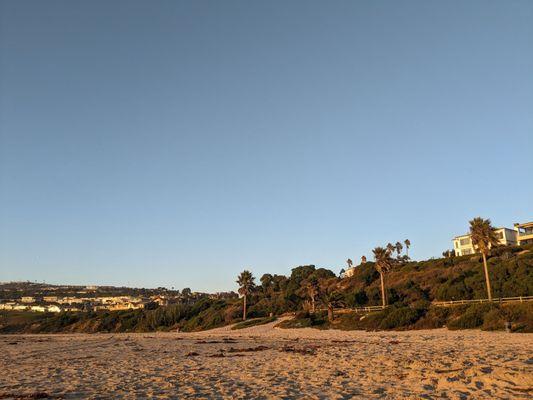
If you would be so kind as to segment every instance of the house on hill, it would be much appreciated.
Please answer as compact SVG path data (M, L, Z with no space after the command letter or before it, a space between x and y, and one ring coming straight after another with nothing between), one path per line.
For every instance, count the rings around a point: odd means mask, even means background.
M533 220L532 222L520 223L516 223L515 222L514 227L517 233L517 240L519 245L528 244L529 244L533 243Z
M473 246L471 239L470 234L465 234L453 238L453 247L457 256L460 256L473 254L476 252ZM496 234L498 238L500 245L518 245L517 231L509 228L501 227L503 228L496 228Z

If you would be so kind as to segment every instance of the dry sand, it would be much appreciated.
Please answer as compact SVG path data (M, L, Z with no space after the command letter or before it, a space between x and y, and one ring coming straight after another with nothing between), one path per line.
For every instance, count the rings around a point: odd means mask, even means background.
M533 395L533 334L513 334L472 331L452 331L442 330L398 332L322 331L313 329L281 330L270 324L237 331L224 328L198 333L23 335L0 336L0 398L33 398L46 394L51 398L79 399L136 398L185 398L288 399L292 398L323 399L377 398L396 399L446 398L457 399L531 399Z

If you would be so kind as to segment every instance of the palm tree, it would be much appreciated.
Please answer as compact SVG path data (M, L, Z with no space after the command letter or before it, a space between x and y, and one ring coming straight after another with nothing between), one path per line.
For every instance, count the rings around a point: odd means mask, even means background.
M409 239L405 239L404 242L406 249L406 254L408 257L408 251L411 244L411 243Z
M238 277L236 282L239 286L238 293L243 296L243 320L246 320L247 302L247 296L251 294L255 288L254 278L251 272L245 269Z
M487 292L489 301L492 300L492 296L489 275L486 258L491 247L500 244L494 227L492 227L490 219L485 219L477 217L470 221L469 220L470 228L470 235L473 247L482 254L486 283Z
M403 247L401 243L400 242L396 242L395 246L396 250L396 251L398 255L399 256L402 251Z
M353 265L353 261L349 258L348 260L347 258L347 262L346 260L348 267L348 269L351 269Z
M367 259L365 255L364 254L361 258L361 264L365 264L367 261Z
M388 243L386 247L387 251L391 254L394 252L396 248L393 244L389 243Z
M387 250L381 247L376 247L373 251L375 261L375 265L374 265L380 276L381 285L382 305L384 309L386 305L386 300L384 282L384 274L388 272L392 269L393 261L390 255L391 253Z

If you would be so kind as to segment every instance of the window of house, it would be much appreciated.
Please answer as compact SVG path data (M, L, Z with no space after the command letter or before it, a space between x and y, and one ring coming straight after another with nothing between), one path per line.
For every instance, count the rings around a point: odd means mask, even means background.
M469 245L470 243L470 238L463 238L465 239L460 239L460 242L461 246Z

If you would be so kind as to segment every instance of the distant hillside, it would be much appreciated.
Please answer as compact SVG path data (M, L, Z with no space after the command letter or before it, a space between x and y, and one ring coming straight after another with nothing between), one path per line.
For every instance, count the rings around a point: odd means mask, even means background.
M409 303L418 300L443 300L482 299L487 297L483 267L480 256L476 255L458 257L434 259L417 262L410 262L388 274L385 281L389 302L394 303L400 301ZM529 248L515 246L494 249L488 261L492 287L494 297L508 297L533 295L533 251ZM345 279L342 286L345 293L347 305L352 306L378 305L380 301L379 284L379 274L375 271L373 262L369 262L357 268L353 277Z
M483 327L486 314L494 320L489 326L503 328L503 320L516 320L519 331L527 331L533 328L532 307L528 305L517 309L510 307L504 308L488 305L477 307L459 307L452 312L435 310L429 303L435 300L486 299L486 292L482 264L479 256L460 257L433 259L424 261L399 263L394 270L384 277L388 301L393 306L383 312L379 312L359 324L360 315L337 316L335 321L325 324L323 312L301 316L302 324L326 327L331 326L349 329L401 329L439 327L444 324L457 327ZM212 328L239 321L241 317L242 301L237 299L216 299L204 298L192 304L178 304L153 310L139 310L108 312L46 314L8 311L0 313L0 333L29 332L123 332L165 330L175 330L192 331ZM355 307L380 304L380 289L379 276L372 261L355 268L354 276L343 279L337 278L332 271L310 265L294 268L290 276L264 274L249 300L248 317L253 318L309 310L310 306L309 286L311 281L317 284L316 303L318 309L323 309L330 305L337 307ZM533 247L515 247L493 248L488 261L494 297L533 296ZM461 323L464 313L468 321Z

